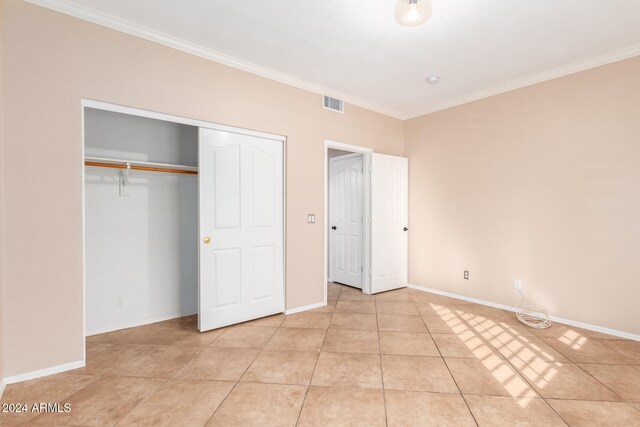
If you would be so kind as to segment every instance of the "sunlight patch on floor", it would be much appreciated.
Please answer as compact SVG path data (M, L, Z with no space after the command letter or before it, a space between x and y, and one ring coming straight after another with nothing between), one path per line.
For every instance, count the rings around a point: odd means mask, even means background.
M553 379L558 371L550 361L554 357L525 337L521 337L514 328L503 322L497 322L480 314L469 313L459 309L454 312L442 309L441 318L481 363L512 397L519 397L518 404L525 409L531 401L531 396L522 396L529 393L530 388L526 381L517 374L515 369L510 364L495 353L502 348L508 350L512 356L519 358L526 366L523 372L528 380L539 388L543 388ZM533 362L545 362L543 371L537 372L528 365ZM576 336L573 345L581 345L584 341L584 337Z

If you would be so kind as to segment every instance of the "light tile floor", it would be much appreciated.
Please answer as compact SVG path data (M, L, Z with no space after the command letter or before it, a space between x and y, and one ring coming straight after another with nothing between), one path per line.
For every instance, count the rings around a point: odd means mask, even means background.
M405 288L370 297L355 289L329 283L329 306L291 316L277 315L202 334L196 331L195 316L94 336L87 339L87 368L8 386L1 403L70 402L72 411L66 414L0 413L0 424L117 426L288 425L317 426L354 425L550 426L567 425L640 426L640 343L562 325L539 331L521 326L511 313Z

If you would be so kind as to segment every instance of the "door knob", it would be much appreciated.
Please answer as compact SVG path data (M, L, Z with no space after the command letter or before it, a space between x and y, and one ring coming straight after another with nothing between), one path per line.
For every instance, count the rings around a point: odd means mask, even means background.
M407 232L405 231L408 231L408 229L409 228L405 227L404 226L403 231Z
M337 227L336 226L332 226L331 229L333 230L337 230Z
M208 236L207 236L203 238L203 243L205 244L209 244L211 242L211 238Z

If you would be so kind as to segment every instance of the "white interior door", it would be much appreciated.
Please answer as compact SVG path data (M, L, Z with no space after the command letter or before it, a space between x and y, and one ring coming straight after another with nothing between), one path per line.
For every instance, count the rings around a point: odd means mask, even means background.
M377 154L373 153L371 164L371 196L372 270L371 285L372 293L376 293L407 286L408 250L408 158Z
M284 312L283 171L283 142L252 136L201 128L199 135L199 228L200 232L199 329L203 331L277 313Z
M330 158L330 218L329 222L330 250L329 258L330 280L362 289L363 283L363 237L364 233L363 220L363 156L350 154L342 156Z

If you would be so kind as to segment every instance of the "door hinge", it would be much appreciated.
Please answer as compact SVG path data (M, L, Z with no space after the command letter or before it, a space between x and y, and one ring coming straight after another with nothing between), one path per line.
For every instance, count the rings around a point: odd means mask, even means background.
M363 266L361 266L361 272L363 272Z

